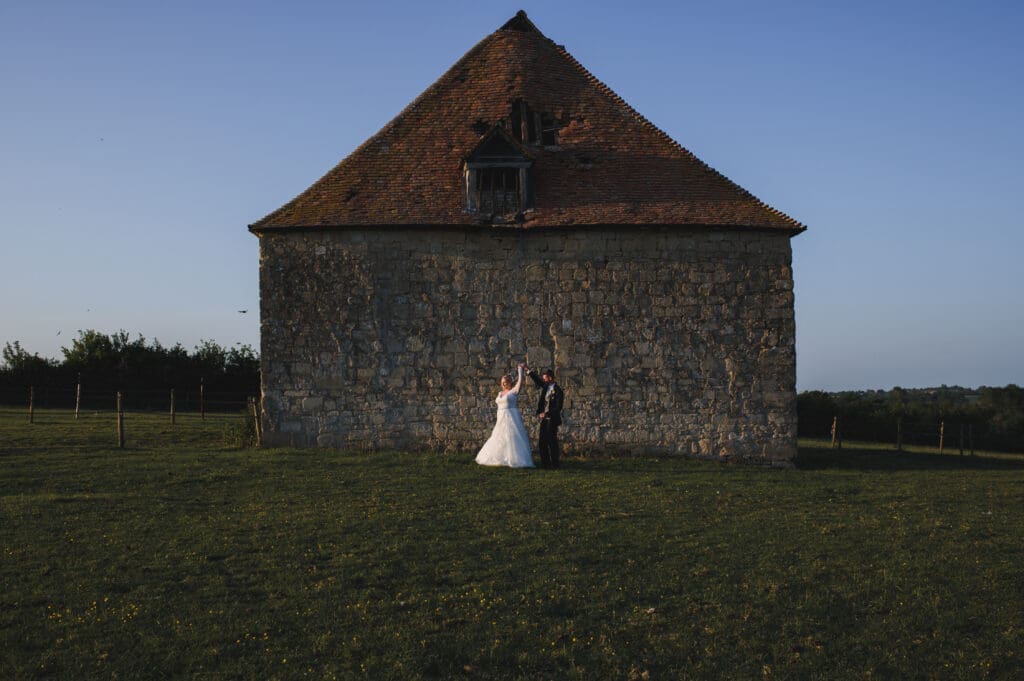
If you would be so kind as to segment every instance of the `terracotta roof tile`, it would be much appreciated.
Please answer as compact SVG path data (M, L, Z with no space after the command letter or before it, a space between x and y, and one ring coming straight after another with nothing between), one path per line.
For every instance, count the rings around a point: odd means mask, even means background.
M557 146L530 148L535 205L520 218L526 228L577 225L643 224L729 226L778 229L795 234L805 229L804 225L765 204L694 156L629 106L563 49L539 32L522 11L501 28L481 41L394 119L299 196L249 227L253 232L281 228L392 225L472 225L481 222L481 216L467 212L462 188L464 159L496 123L508 125L514 104L523 99L533 112L547 112L558 121Z

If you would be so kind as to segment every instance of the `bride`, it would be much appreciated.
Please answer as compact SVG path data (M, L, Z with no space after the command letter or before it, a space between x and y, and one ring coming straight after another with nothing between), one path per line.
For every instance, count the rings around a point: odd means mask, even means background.
M495 401L498 407L496 423L490 437L484 444L475 459L476 463L489 466L534 467L528 438L517 403L519 391L523 380L524 364L520 363L518 367L518 379L514 386L510 375L503 376L501 380L502 389Z

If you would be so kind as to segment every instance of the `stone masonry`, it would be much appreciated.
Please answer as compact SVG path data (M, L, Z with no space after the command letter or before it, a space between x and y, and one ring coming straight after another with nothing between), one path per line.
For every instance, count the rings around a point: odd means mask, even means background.
M770 230L641 226L535 230L504 227L378 227L266 232L260 235L263 403L266 445L476 452L493 428L499 377L525 358L537 370L553 366L566 394L565 423L560 433L568 455L613 452L672 454L785 465L796 452L795 359L790 234ZM527 426L536 391L527 383L521 401Z

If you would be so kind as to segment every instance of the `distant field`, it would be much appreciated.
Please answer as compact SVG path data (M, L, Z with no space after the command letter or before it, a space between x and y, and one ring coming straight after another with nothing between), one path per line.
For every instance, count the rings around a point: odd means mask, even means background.
M23 413L0 413L0 679L58 678L582 678L1000 678L1024 678L1024 457L897 452L846 443L841 453L816 442L802 443L797 471L781 471L672 459L573 459L560 471L484 470L466 456L232 449L244 433L242 415L169 428L162 418L136 415L127 422L127 449L114 449L111 421L99 416L91 432L59 415L29 426Z

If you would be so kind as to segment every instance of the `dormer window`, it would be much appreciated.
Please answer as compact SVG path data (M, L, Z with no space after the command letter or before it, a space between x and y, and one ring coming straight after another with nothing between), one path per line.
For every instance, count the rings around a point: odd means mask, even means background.
M465 161L464 180L466 207L468 212L491 217L513 217L532 207L532 199L530 191L529 172L532 163L517 144L502 128L495 126L485 134L481 142Z
M494 166L489 167L485 166L475 169L474 194L474 202L477 208L478 212L488 214L513 214L521 212L523 206L521 169L516 167Z

